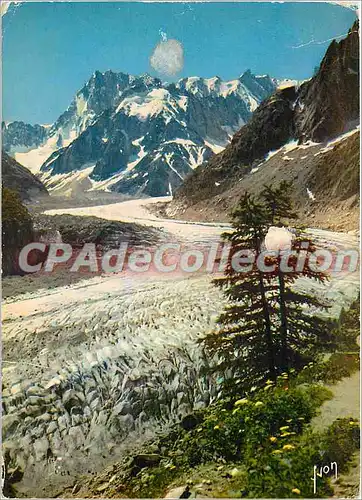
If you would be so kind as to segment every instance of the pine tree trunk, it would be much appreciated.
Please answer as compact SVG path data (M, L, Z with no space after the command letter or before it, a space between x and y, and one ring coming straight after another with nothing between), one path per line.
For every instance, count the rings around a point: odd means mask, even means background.
M278 276L279 280L279 301L280 309L281 331L281 362L283 370L287 370L289 366L288 354L287 343L288 336L287 325L287 315L285 301L285 283L283 273L279 270Z
M269 371L269 375L271 379L275 381L276 377L275 358L273 341L272 336L270 316L264 287L263 276L259 273L259 281L261 297L262 302L264 319L265 325L265 333L267 344L268 349Z

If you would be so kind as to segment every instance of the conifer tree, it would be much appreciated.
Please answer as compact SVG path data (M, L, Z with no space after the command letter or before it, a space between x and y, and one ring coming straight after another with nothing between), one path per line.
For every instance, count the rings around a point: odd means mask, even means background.
M297 217L292 205L290 192L292 187L287 183L282 183L277 187L265 187L259 198L246 193L241 199L232 216L234 231L223 235L232 245L224 276L213 281L215 285L223 289L229 300L229 304L219 318L219 329L206 336L204 342L211 351L218 353L221 359L220 367L233 366L237 374L244 378L244 386L252 385L267 378L275 379L278 374L292 367L297 367L309 359L315 348L330 339L331 324L319 314L326 304L317 297L296 286L296 280L301 277L324 283L328 275L310 266L311 255L316 248L314 243L301 228L297 230L290 249L273 254L262 254L265 249L264 240L270 226L285 227L289 220L295 221ZM259 255L270 270L260 269ZM239 259L244 255L244 260ZM240 263L239 268L235 264Z
M270 226L282 227L286 225L286 221L296 220L297 216L293 209L291 199L289 194L292 186L286 181L282 181L279 187L265 186L261 193L261 197L265 204L269 217L269 222ZM281 346L281 365L282 369L288 369L288 360L287 345L288 327L286 306L285 297L285 281L284 274L280 269L280 258L275 261L278 266L277 278L279 283L279 292L280 322Z
M295 285L296 280L301 276L322 284L328 280L328 275L311 265L311 255L317 250L314 242L306 233L304 229L297 221L298 217L294 209L291 197L292 187L291 183L284 181L277 186L265 186L261 194L261 200L265 203L265 207L269 214L269 225L276 227L284 227L293 222L295 236L292 241L290 250L281 251L273 260L275 265L275 272L268 275L269 280L278 279L278 300L280 324L280 339L278 351L280 355L278 365L282 371L286 370L301 361L300 353L306 354L318 344L325 347L331 342L331 323L319 314L328 307L327 302L304 291L300 293ZM313 316L306 314L306 310L312 310L318 313ZM284 269L287 264L289 270Z
M232 215L234 232L230 234L224 232L223 237L231 243L231 250L225 271L225 276L214 280L214 284L223 289L230 302L219 318L220 330L207 336L205 340L207 347L212 351L218 352L223 360L220 367L229 367L233 366L237 373L249 380L262 379L265 375L272 379L276 379L276 369L275 348L273 340L271 316L272 312L268 294L275 292L275 284L267 282L263 273L254 263L250 264L248 260L254 260L256 255L260 253L265 235L268 228L268 213L262 205L250 194L246 193L242 198L237 208ZM239 260L239 269L235 264L239 257L244 257L244 263Z

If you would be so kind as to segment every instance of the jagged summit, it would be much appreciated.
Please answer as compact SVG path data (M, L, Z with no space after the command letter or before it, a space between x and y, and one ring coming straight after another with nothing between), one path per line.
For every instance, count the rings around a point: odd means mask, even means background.
M60 175L67 175L72 182L80 178L87 189L109 189L133 195L147 194L153 196L170 194L192 170L227 145L235 131L248 122L254 110L276 88L272 78L254 76L249 70L236 80L225 81L218 77L207 78L195 77L184 78L172 83L164 83L159 79L147 74L136 76L109 70L104 72L96 71L77 93L67 109L46 132L42 142L35 148L23 148L23 144L11 145L18 161L39 173L49 188L56 187Z

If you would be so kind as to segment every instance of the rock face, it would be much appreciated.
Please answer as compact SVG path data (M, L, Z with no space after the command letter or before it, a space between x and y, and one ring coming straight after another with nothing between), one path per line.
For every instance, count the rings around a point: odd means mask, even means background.
M84 244L89 243L94 244L105 252L112 249L118 248L122 242L126 242L131 246L147 245L151 246L164 239L163 233L154 228L135 224L117 221L112 221L90 216L84 216L80 217L66 214L60 215L52 215L36 214L34 217L34 226L36 234L40 241L43 241L42 237L48 237L52 234L55 241L57 236L60 241L71 244L74 249L78 248L82 248Z
M241 177L233 173L223 182L216 183L209 180L209 191L213 196L202 198L184 199L178 199L166 206L166 213L170 216L182 217L190 220L220 221L224 222L229 219L229 215L244 191L258 195L265 185L278 184L284 180L292 183L292 190L293 201L301 222L309 227L327 228L338 231L353 231L359 229L359 173L360 159L359 154L360 134L357 130L351 133L340 136L326 145L311 143L298 145L297 141L288 144L272 156L262 162Z
M359 42L358 23L356 22L350 31L349 35L338 43L334 40L329 47L316 76L310 81L302 85L300 91L295 113L296 136L301 140L311 139L316 142L321 142L328 138L336 136L345 132L353 121L357 121L359 117Z
M230 144L225 150L197 169L187 178L176 194L176 200L185 195L190 202L206 199L211 195L220 192L219 185L227 186L235 176L239 176L248 171L256 158L263 158L269 151L279 148L281 144L285 144L294 132L293 115L293 103L296 98L296 91L294 86L286 89L277 91L260 105L254 113L252 118L248 125L240 129L234 136Z
M43 195L47 196L48 192L42 182L37 178L26 168L21 165L3 151L2 154L2 182L5 187L17 192L22 200L28 200Z
M308 141L323 142L335 137L357 126L359 114L359 44L358 23L356 22L345 39L339 42L333 41L329 47L317 73L313 78L300 86L289 86L279 89L259 106L247 125L234 135L230 145L223 151L195 170L185 181L175 195L175 200L170 210L177 211L181 205L184 209L202 200L206 200L227 191L247 174L257 168L266 158L267 153L277 150L290 141L297 140L300 144Z
M68 108L48 130L46 140L38 148L16 157L25 165L41 171L41 178L50 189L54 187L54 174L58 183L71 182L87 179L85 189L98 190L110 190L126 194L159 196L171 194L194 168L210 158L228 144L233 133L248 121L260 102L269 96L277 86L269 76L255 76L248 70L236 80L224 81L217 77L206 79L195 77L185 78L175 83L166 84L148 75L135 76L109 71L104 73L96 72L77 94Z

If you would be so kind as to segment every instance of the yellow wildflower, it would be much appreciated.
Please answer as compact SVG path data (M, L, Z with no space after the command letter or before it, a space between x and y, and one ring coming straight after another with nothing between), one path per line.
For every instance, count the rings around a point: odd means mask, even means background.
M297 488L293 488L292 491L292 493L298 494L299 495L301 493L299 489Z
M268 379L266 382L266 384L273 384L274 382L272 380Z
M241 475L241 471L237 468L233 468L230 473L232 477L237 477Z
M268 439L273 443L277 441L277 438L274 436L272 436Z
M234 404L234 406L240 406L248 403L248 399L246 398L242 398L244 399L237 400Z
M282 452L282 450L281 450L277 449L279 450L275 450L271 453L274 454L281 454Z
M279 428L281 432L282 431L283 433L283 431L287 431L289 428L289 426L283 426Z
M283 450L291 450L295 449L295 446L290 444L287 444L283 446Z
M289 432L285 432L283 433L282 433L280 437L286 437L292 434Z
M215 425L214 428L214 430L219 430L220 428L220 426L219 425Z

